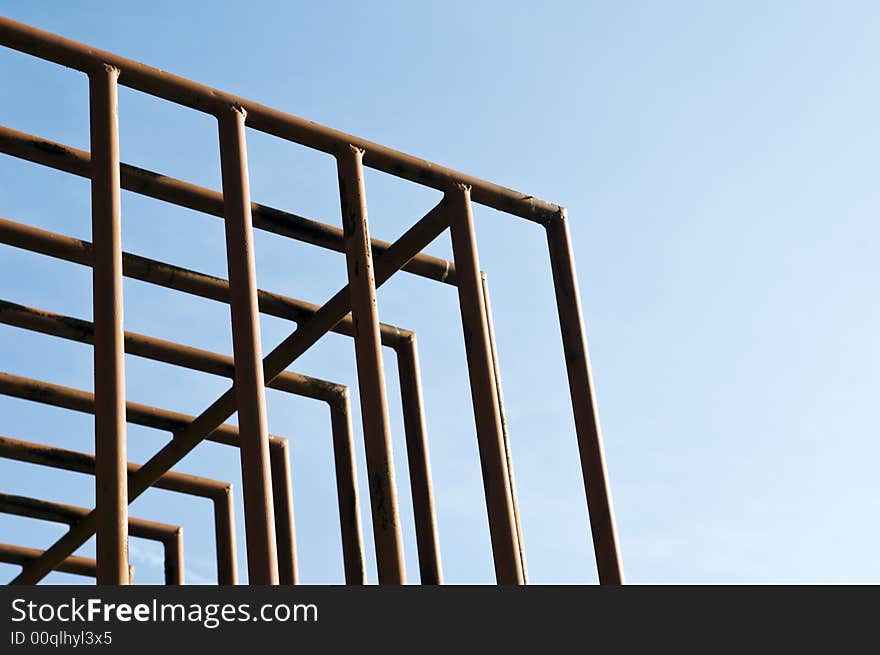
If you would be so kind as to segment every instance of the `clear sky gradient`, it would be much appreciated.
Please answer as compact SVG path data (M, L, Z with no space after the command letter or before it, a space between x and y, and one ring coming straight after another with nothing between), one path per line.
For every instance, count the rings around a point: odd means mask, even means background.
M632 583L880 582L878 391L880 387L878 225L880 6L871 2L377 2L0 2L5 15L558 203L569 210L625 570ZM530 575L535 583L596 581L546 250L541 227L481 207L476 214L481 263L489 273ZM456 296L453 288L401 273L379 291L381 320L418 331L444 571L449 583L494 581ZM270 430L291 439L301 579L309 584L343 582L327 409L318 402L269 394ZM211 117L123 88L119 91L122 161L219 190L217 129ZM0 48L0 124L88 150L87 82L83 74ZM334 162L327 156L253 131L247 132L253 200L338 225L340 221ZM225 277L223 224L215 218L123 193L124 247L131 252ZM88 181L0 155L0 217L90 239ZM125 283L126 329L227 353L232 352L227 306L129 280ZM85 268L0 245L0 298L90 319L90 274ZM343 256L259 231L257 262L259 286L321 304L346 282ZM91 390L91 350L85 346L0 325L0 370ZM129 399L196 414L228 387L226 381L139 359L126 359ZM152 490L132 505L132 515L184 526L188 581L214 582L212 519L208 502ZM92 417L0 397L0 434L91 452ZM438 200L438 193L371 171L367 190L373 236L392 241ZM1 491L93 506L91 478L0 460ZM410 581L418 579L395 360L386 349L385 361ZM329 334L292 369L356 387L352 340ZM242 502L237 451L206 443L181 463L178 470L234 482ZM0 515L0 541L46 548L64 528ZM139 582L161 582L161 550L156 544L132 539L132 558ZM143 462L168 439L164 433L129 426L130 459ZM359 417L354 413L369 574L375 579ZM264 316L263 345L268 351L290 331L290 324ZM243 522L239 506L239 570L246 581ZM430 252L450 255L447 235ZM53 573L47 581L78 583L78 578ZM0 579L12 578L17 568L0 565Z

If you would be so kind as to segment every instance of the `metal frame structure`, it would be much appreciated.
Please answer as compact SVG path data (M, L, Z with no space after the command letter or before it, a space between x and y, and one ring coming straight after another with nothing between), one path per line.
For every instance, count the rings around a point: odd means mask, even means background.
M25 567L37 560L44 555L44 551L0 542L0 562ZM96 559L78 556L68 556L54 569L59 572L88 577L97 578L97 564ZM129 565L127 573L131 584L134 579L134 567Z
M397 354L421 579L426 585L443 583L415 334L380 323L375 290L399 270L457 287L497 583L524 584L528 579L486 277L480 268L472 211L473 201L545 227L599 580L603 585L624 583L566 214L562 207L358 138L0 16L0 44L88 75L91 137L89 154L0 126L0 152L90 179L92 195L92 244L0 218L0 242L92 267L93 323L4 302L0 306L0 321L11 325L93 345L95 394L0 373L0 392L95 415L95 506L44 552L19 559L24 567L13 583L35 583L62 565L92 534L97 534L97 583L128 584L128 503L172 474L171 468L205 439L240 447L250 584L295 584L297 579L290 466L286 440L268 434L265 386L326 401L330 405L346 583L365 583L363 557L347 388L285 371L323 335L332 330L354 338L377 570L380 584L404 584L406 579L381 347L390 346ZM119 156L117 95L118 83L217 118L222 178L222 194L122 163ZM250 201L246 127L335 156L337 163L342 229ZM224 219L228 281L122 252L120 194L124 189ZM123 275L223 302L230 305L233 358L123 331ZM321 307L257 289L252 229L262 229L345 254L349 283ZM125 352L233 379L232 386L196 417L133 403L125 399ZM441 191L443 199L391 244L371 237L367 212L364 166ZM126 421L173 432L174 437L141 467L128 464L126 452ZM261 311L292 320L297 328L267 355L262 352L259 323ZM422 250L448 228L452 239L453 262L423 254ZM223 423L238 411L239 428Z
M156 541L162 544L164 555L164 573L165 585L184 585L184 568L183 531L180 526L129 517L128 531L131 536ZM0 493L0 513L64 524L71 526L90 512L87 508L10 494Z
M232 484L177 472L171 471L163 475L154 486L155 489L162 489L172 492L206 498L212 502L214 516L218 583L222 585L233 585L237 584L236 544ZM93 455L0 436L0 458L95 476L95 459ZM136 471L140 465L128 462L129 473Z

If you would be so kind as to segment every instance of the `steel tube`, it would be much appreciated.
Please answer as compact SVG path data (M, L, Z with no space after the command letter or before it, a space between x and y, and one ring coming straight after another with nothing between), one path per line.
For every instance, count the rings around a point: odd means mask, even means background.
M46 382L0 372L0 394L85 413L94 413L95 408L94 395L88 392ZM128 401L126 405L126 419L132 423L177 434L189 426L195 417L184 414ZM210 441L240 448L241 440L237 427L223 423L205 438ZM276 477L279 485L283 483L284 474L280 472L270 476L270 485ZM271 436L270 443L278 443L287 441L281 437ZM129 487L133 477L129 475ZM281 492L278 497L286 497Z
M124 336L125 353L232 379L234 375L234 358L133 332L125 331ZM0 323L88 344L93 343L94 328L92 323L76 318L0 300ZM331 403L336 401L340 393L344 392L345 386L327 381L286 371L266 386L282 391Z
M398 370L411 370L414 377L402 381L401 393L407 443L425 442L425 435L419 370L409 362L418 361L415 333L394 326L379 324L382 343L393 348L398 359ZM218 300L228 302L228 283L223 280L159 262L123 253L124 273L129 276ZM234 368L231 358L134 333L125 332L126 352L231 378ZM0 241L48 255L83 264L89 264L90 243L0 218ZM0 300L0 322L90 343L91 325L84 321L6 302ZM422 502L422 508L415 507L420 552L425 551L425 565L433 571L424 574L425 579L439 579L436 538L430 535L436 531L432 500L427 504L423 501L433 493L427 489L421 489L413 495L413 504ZM339 395L339 385L285 371L266 386L331 402ZM261 311L280 317L300 322L314 315L319 306L259 290ZM347 316L332 330L353 337L354 331L351 316ZM417 471L410 476L411 482L427 479Z
M330 406L334 454L336 465L338 500L341 511L343 548L348 579L354 584L363 583L363 559L360 521L357 509L357 487L354 460L354 450L350 427L348 392L345 386L284 371L267 386L283 391L322 400ZM234 368L232 358L135 333L125 332L125 346L128 353L231 378ZM91 343L92 325L85 321L0 300L0 322L85 343ZM290 482L275 483L276 473L282 476L281 481L289 477L285 464L277 453L271 461L278 532L285 533L291 529L279 515L284 514L292 517L292 498L280 485ZM156 408L143 409L131 415L143 417L149 426L173 429L185 424L187 417ZM89 408L89 400L76 391L52 386L50 396L68 406ZM15 387L29 398L37 395L34 381ZM283 439L272 439L273 452L287 449ZM278 506L279 500L291 504L290 509ZM279 569L280 581L291 578ZM283 551L279 550L279 566ZM362 575L354 574L358 569Z
M369 233L362 163L363 151L353 147L341 149L338 155L338 173L351 309L355 330L355 346L359 392L371 503L379 584L405 584L406 576L390 433L389 420L381 347L372 254L369 244Z
M185 182L163 174L122 163L121 168L121 185L123 189L219 218L224 218L223 196L216 191ZM0 126L0 151L9 155L83 177L89 177L89 153L66 145ZM344 252L343 235L340 228L257 203L252 203L251 207L254 227L283 236L338 252ZM419 253L403 267L404 271L429 279L454 285L455 271L451 262L429 255ZM373 238L371 244L375 257L384 252L391 245L385 241Z
M231 484L170 471L157 480L154 487L172 492L203 497L212 501L217 541L217 571L219 584L235 584L237 579L235 551L234 516ZM90 475L94 475L95 463L93 455L0 436L0 457L17 461ZM128 462L129 475L138 469L139 465Z
M106 62L123 71L122 84L191 108L217 115L230 106L239 106L247 110L249 127L331 154L351 145L366 150L365 165L395 176L443 191L451 190L455 184L462 183L472 186L474 201L540 223L554 218L560 210L558 206L527 195L338 131L139 63L6 18L0 18L0 44L87 73Z
M228 282L223 279L158 261L123 252L123 272L125 276L179 291L229 304ZM92 243L0 218L0 242L23 249L87 266L92 265ZM258 289L260 312L299 323L309 319L320 309L319 305ZM380 323L380 331L383 345L397 349L409 340L413 332L396 326ZM330 331L349 336L355 335L351 316L345 316Z
M245 112L239 107L231 106L218 114L220 150L225 217L226 251L229 279L231 316L235 370L234 386L239 427L249 578L251 584L278 585L278 568L269 449L269 441L257 292L254 249L245 135Z
M233 390L228 390L210 405L169 443L161 449L129 479L129 501L137 497L223 423L234 412L235 404ZM288 367L309 347L341 320L350 310L348 285L338 292L309 320L304 322L264 358L265 377L269 382ZM414 256L434 240L447 226L446 200L436 206L392 244L384 254L375 260L375 273L376 287L380 286ZM13 582L17 584L34 584L44 577L56 564L79 547L94 533L95 517L92 513L49 548L39 559L27 566Z
M523 536L520 517L513 464L501 380L500 369L495 338L494 323L486 273L481 271L481 284L485 306L488 333L493 372L496 388L508 476L508 481L516 529L518 547L523 580L523 584L528 584L528 577Z
M412 495L421 584L426 585L439 585L443 583L438 531L436 522L428 445L422 407L422 395L417 350L413 333L410 347L398 349L398 375L400 384L411 492Z
M30 378L0 372L0 394L79 412L91 414L95 413L95 401L94 394L85 391ZM185 429L194 417L181 413L129 401L126 405L126 417L129 422L146 427L175 434ZM216 443L237 447L241 444L238 428L230 424L222 424L205 439ZM283 440L282 437L272 436L271 441Z
M470 201L470 189L461 184L456 190L447 194L449 205L449 221L453 252L458 274L458 284L462 323L479 451L481 460L485 495L497 582L506 585L523 583L522 571L511 496L504 443L491 350Z
M4 543L0 543L0 562L25 567L42 556L44 551ZM95 559L77 556L69 556L63 560L59 564L55 569L60 572L89 577L97 577L97 564Z
M349 396L347 388L337 404L330 406L331 421L338 504L342 543L345 581L350 585L366 585L366 577L360 511Z
M276 546L278 562L278 572L279 584L288 585L297 585L298 579L295 528L291 476L287 440L272 443L270 450L273 480L273 499L275 508Z
M90 116L92 228L94 247L93 282L93 306L95 329L94 364L95 410L96 496L98 584L128 585L126 450L124 353L123 348L123 304L121 244L120 193L117 88L118 69L106 64L89 72L89 96Z
M600 584L624 584L624 580L604 453L581 307L573 254L565 212L561 211L557 218L546 225L549 252L568 378L595 554Z
M163 546L165 583L169 585L183 585L183 532L180 526L173 525L129 517L129 534L134 537L160 542ZM86 508L5 493L0 493L0 513L20 516L40 520L73 525L90 511Z

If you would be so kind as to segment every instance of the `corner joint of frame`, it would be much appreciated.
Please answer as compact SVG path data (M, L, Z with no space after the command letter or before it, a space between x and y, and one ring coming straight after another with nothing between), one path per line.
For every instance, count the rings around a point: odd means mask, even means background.
M549 228L552 224L559 222L563 224L567 222L567 211L565 207L561 206L557 206L555 213L542 219L540 222L545 228Z
M326 399L331 411L346 411L350 397L350 392L348 387L344 385L335 385L330 391Z
M336 148L335 156L337 160L341 161L344 158L353 156L357 159L362 159L365 154L366 150L363 148L350 143L342 144Z
M247 118L247 111L242 105L238 104L231 104L226 108L234 114L239 114L243 120Z

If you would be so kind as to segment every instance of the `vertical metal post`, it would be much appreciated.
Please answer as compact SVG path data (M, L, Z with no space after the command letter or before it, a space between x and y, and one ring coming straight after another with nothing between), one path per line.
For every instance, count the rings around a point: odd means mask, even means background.
M507 466L507 462L489 337L485 302L483 295L470 198L470 186L459 185L447 193L450 230L457 275L461 315L478 444L482 467L484 487L497 582L501 584L523 584L523 578Z
M358 494L349 398L347 391L335 402L330 404L333 448L339 514L344 566L345 580L348 585L366 585L366 579L363 549L363 541Z
M93 272L93 295L96 485L97 585L129 585L128 546L128 493L127 472L122 265L117 81L119 70L106 64L91 73L89 79L92 225L94 255Z
M184 585L184 572L183 529L179 527L174 538L164 542L164 551L165 581L166 585Z
M288 441L280 439L271 443L270 452L272 475L273 498L275 507L276 531L276 540L278 559L279 583L285 585L297 585L298 579L295 530L291 474L290 470Z
M228 485L224 490L214 497L215 533L218 585L237 585L237 575L236 538L234 524L234 507L232 491L232 486Z
M592 378L574 261L566 215L563 209L559 216L546 224L549 251L576 430L595 553L600 584L624 584L624 577L617 542L616 529Z
M443 581L438 532L436 522L428 446L422 408L423 404L415 333L410 341L396 348L409 470L421 583L425 585L441 585Z
M235 370L234 385L239 424L249 580L250 584L278 584L278 568L273 500L272 496L268 431L256 280L251 208L245 139L245 110L232 106L218 114L228 270Z
M405 569L389 425L389 420L382 358L375 284L362 165L363 151L350 145L338 152L338 173L348 276L354 333L358 379L376 551L379 584L405 584Z
M511 452L501 379L495 336L493 316L486 273L481 271L481 283L485 305L488 333L497 395L508 474L508 481L516 526L517 538L523 580L523 584L528 584L528 577L523 536L519 511L514 471Z

